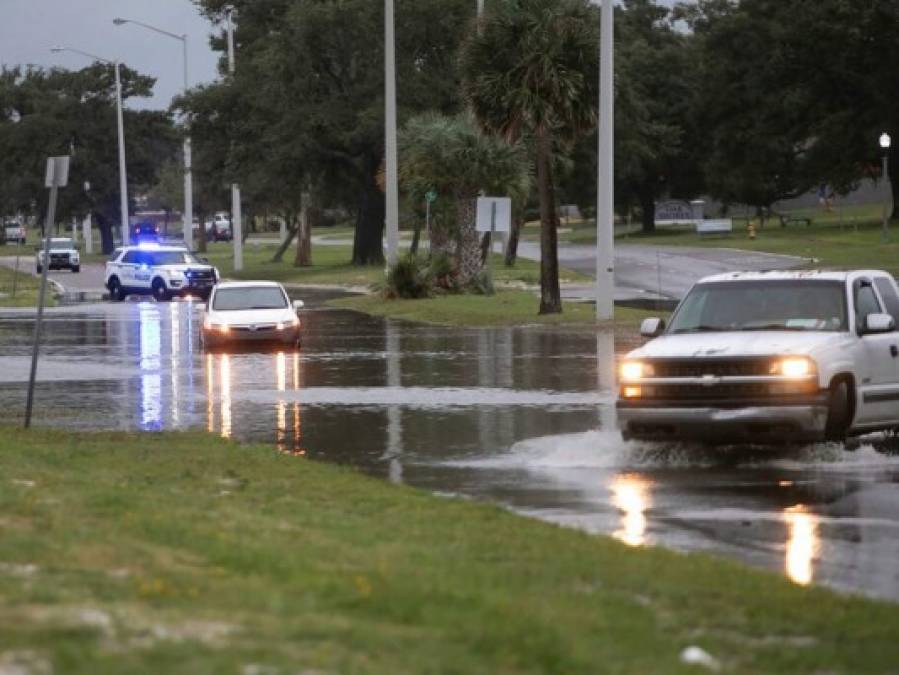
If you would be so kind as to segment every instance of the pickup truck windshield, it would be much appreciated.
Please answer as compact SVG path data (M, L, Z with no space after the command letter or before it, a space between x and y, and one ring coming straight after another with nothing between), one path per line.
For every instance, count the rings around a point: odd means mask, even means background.
M827 280L791 280L717 282L697 285L690 292L673 317L667 333L673 334L724 331L783 330L794 331L847 331L847 315L844 285L840 282Z
M287 300L279 287L248 287L242 288L220 289L214 294L213 310L222 311L264 309L278 309L287 307Z

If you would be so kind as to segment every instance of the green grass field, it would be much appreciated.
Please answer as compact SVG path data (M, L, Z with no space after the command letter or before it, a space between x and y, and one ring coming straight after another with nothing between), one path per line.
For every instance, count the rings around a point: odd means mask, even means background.
M21 259L21 266L17 275L13 268L0 266L0 307L36 307L41 279L32 276L32 259ZM53 286L48 284L46 296L46 306L51 306L55 304L53 293Z
M491 296L477 295L448 295L422 299L385 299L378 295L345 298L329 301L329 305L363 312L374 315L435 324L465 326L544 325L596 325L595 308L591 304L572 302L563 302L563 314L538 315L539 299L535 293L524 291L502 290ZM617 307L615 311L615 326L625 332L634 333L642 319L651 316L660 316L659 312Z
M715 557L641 548L520 517L493 506L437 497L258 445L241 446L204 434L80 434L35 430L28 433L6 427L0 434L0 664L4 673L237 673L569 673L703 673L678 661L687 646L700 646L719 660L727 673L895 673L899 626L899 606L793 585L784 578Z

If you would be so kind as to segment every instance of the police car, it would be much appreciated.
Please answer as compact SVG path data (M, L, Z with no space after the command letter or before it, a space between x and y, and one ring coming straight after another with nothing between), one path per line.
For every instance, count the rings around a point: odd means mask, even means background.
M155 245L146 243L138 246L130 246L117 249L106 265L105 284L109 291L111 300L120 301L130 294L151 294L158 301L166 301L175 296L196 296L206 300L220 277L217 269L199 258L182 246Z

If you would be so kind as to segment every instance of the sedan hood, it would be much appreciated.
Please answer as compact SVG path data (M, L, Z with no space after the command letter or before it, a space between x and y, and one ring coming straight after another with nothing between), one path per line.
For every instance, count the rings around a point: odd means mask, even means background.
M667 335L654 339L628 355L633 358L710 357L782 355L787 354L809 355L818 348L836 344L846 339L846 333L809 331L754 331L752 332L731 332Z
M211 320L231 325L259 324L283 322L292 320L296 315L295 311L290 307L275 309L241 310L231 311L221 311L211 310L206 313Z

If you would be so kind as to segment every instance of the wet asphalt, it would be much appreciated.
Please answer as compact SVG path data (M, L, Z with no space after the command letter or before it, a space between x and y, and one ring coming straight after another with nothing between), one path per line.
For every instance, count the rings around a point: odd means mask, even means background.
M302 313L304 336L300 350L204 353L197 341L202 309L190 302L156 303L150 300L58 307L48 312L35 407L36 424L70 428L135 430L202 429L225 437L271 444L277 451L351 465L388 480L414 485L444 496L491 501L527 515L616 537L631 546L661 545L684 551L707 551L785 574L797 584L816 583L899 601L899 454L869 438L854 452L833 443L783 450L740 448L713 450L681 445L624 443L614 428L614 356L631 347L590 329L563 331L541 328L455 329L376 319L323 306L324 295L303 294L310 308ZM19 421L24 405L33 314L27 310L0 310L0 405L5 423Z

